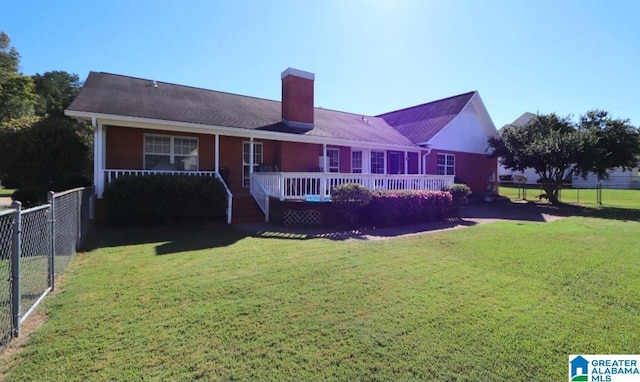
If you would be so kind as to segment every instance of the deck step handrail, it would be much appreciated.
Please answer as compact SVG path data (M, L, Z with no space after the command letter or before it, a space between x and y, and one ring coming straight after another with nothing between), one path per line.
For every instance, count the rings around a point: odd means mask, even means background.
M224 187L227 194L227 212L226 210L227 216L227 224L231 224L232 220L233 195L228 186L223 178L220 174L221 173L215 173L215 177L221 182Z
M251 177L250 192L256 202L264 214L265 216L265 222L269 222L269 193L260 181L261 179L257 177Z

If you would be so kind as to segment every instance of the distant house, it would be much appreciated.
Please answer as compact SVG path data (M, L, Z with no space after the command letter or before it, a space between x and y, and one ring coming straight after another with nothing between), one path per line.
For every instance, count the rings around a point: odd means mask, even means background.
M538 183L540 177L533 168L527 168L522 171L516 171L508 169L498 162L498 169L499 181L502 183L521 183L534 184ZM515 127L523 126L528 123L530 119L536 116L536 114L526 112L510 124L504 126L503 128L507 126L517 126Z
M605 188L640 189L640 175L637 167L628 171L621 168L615 168L610 171L608 178L601 178L592 173L587 174L586 178L576 174L567 174L568 182L569 180L574 188L594 188L600 185ZM534 184L539 182L540 176L531 168L527 168L523 171L515 171L505 168L502 164L498 164L498 172L500 182L511 183L517 183L522 180L526 183ZM536 116L534 113L526 112L509 125L514 126L522 126L529 122L530 119Z
M118 176L172 173L217 177L225 182L233 203L229 209L229 223L268 218L267 198L302 199L311 196L329 199L332 187L343 182L359 182L373 189L439 189L457 179L468 184L477 196L484 196L486 188L495 184L497 162L485 155L487 139L496 134L496 129L478 93L472 92L376 116L369 116L314 107L314 74L290 68L282 72L282 101L275 101L107 73L91 72L77 97L65 112L68 116L89 121L95 126L94 181L99 207L104 189ZM257 206L251 214L245 213L249 205Z

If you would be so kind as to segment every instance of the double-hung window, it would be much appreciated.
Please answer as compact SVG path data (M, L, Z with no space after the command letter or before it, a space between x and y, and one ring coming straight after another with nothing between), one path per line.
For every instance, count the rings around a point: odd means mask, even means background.
M339 149L335 148L327 148L326 153L327 151L327 158L328 168L329 172L336 173L338 173L340 168L339 163Z
M437 175L455 175L455 156L452 154L438 154L437 159Z
M198 171L198 142L197 138L146 134L144 137L144 170L187 171Z
M384 174L385 172L385 157L384 159L385 153L382 151L371 151L371 156L370 160L371 168L371 173L374 174Z
M351 167L352 173L362 173L362 151L352 151L351 154Z

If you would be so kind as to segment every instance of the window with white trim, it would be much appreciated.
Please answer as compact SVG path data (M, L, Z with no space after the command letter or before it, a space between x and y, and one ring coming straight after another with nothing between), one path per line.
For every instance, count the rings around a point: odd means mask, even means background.
M351 172L354 173L362 173L362 151L352 151L351 154Z
M327 148L326 152L327 156L328 172L337 173L338 173L340 168L339 163L339 149L335 148Z
M158 135L144 134L144 170L187 171L198 171L198 138Z
M250 187L250 142L243 142L243 187ZM257 172L261 163L263 162L263 144L260 142L254 142L253 172Z
M371 156L370 160L371 168L371 173L374 174L384 174L385 172L385 157L384 159L385 153L382 151L371 151Z
M455 156L452 154L437 154L437 175L455 175Z

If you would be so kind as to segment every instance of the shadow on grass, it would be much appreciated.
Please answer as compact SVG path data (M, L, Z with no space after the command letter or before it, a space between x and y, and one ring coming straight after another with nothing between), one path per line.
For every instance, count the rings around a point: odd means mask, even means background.
M548 203L544 203L529 201L512 202L507 200L502 202L481 204L465 206L462 212L462 219L476 221L479 219L487 219L540 222L555 220L552 218L558 218L574 216L579 216L626 221L640 221L640 209L625 208L601 206L597 207L579 205L579 204L562 203L554 206Z
M512 202L507 200L493 203L481 203L464 206L461 214L463 219L475 221L482 219L513 221L545 222L550 221L552 217L564 217L573 216L580 213L582 208L570 205L554 206L550 204L522 201L524 202Z
M130 228L120 228L102 225L94 226L85 246L86 252L101 248L149 244L155 244L156 254L163 255L212 248L226 247L250 235L243 231L223 223L205 223L201 224L188 224L168 226Z
M640 221L640 210L614 207L586 207L568 204L557 206L541 203L504 201L506 202L477 204L465 206L462 210L461 219L450 219L446 221L394 227L377 228L371 227L356 229L317 229L282 227L261 223L230 226L224 223L213 223L136 228L119 228L99 225L95 226L85 246L85 250L89 251L100 248L147 244L155 244L156 255L164 255L213 248L226 247L248 237L272 239L305 240L321 238L339 241L351 239L360 240L377 240L471 226L492 221L547 222L562 217L579 216L626 221Z
M595 218L624 221L635 221L640 222L640 209L614 207L600 206L602 207L584 208L582 210L582 215Z
M237 226L240 229L252 233L254 237L273 239L305 240L322 238L332 240L341 241L350 239L361 240L377 240L443 230L475 225L475 222L456 218L440 222L427 223L392 227L366 227L354 229L326 229L306 228L284 227L276 226L265 223L246 224Z

